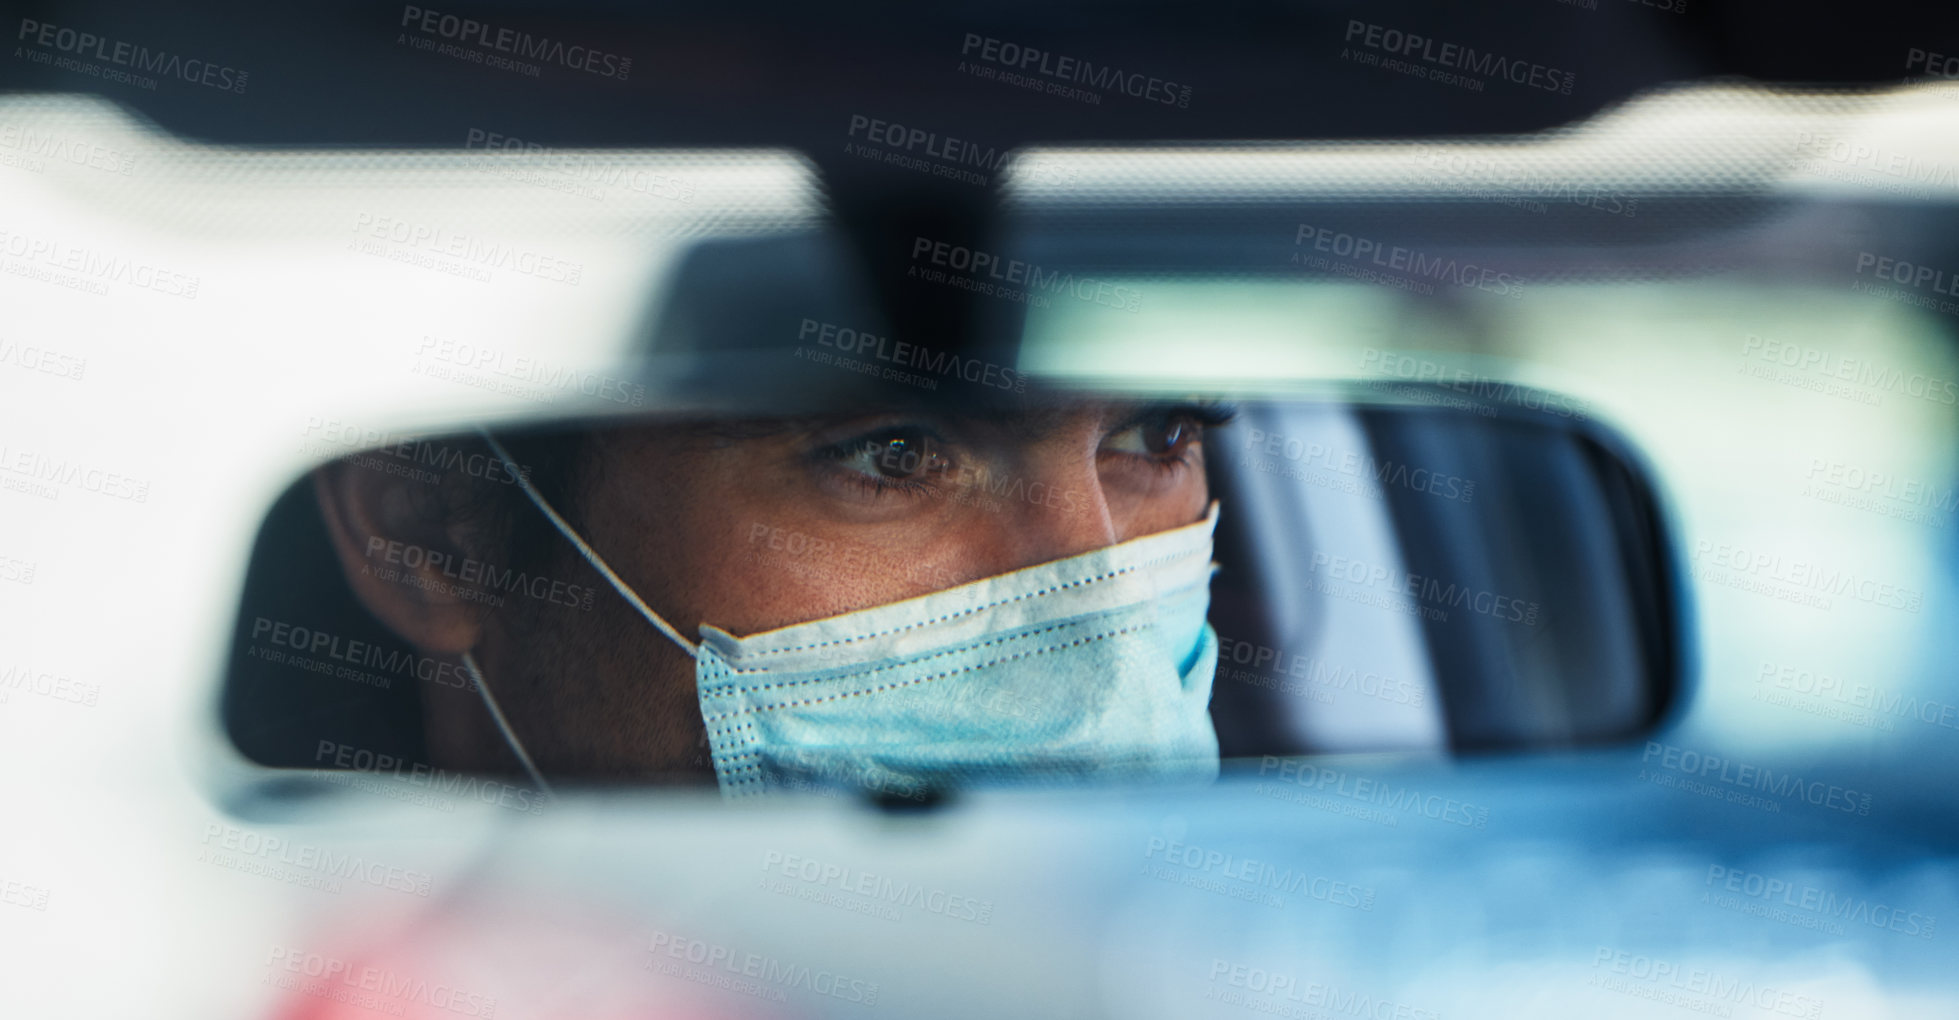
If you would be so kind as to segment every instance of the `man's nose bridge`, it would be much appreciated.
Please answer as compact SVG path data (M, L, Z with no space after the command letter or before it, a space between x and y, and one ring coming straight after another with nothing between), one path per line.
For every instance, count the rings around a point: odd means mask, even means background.
M1086 464L1069 464L1064 468L1029 473L1022 484L1009 486L1010 498L1000 501L999 511L1014 562L1008 570L1071 557L1116 544L1117 534L1092 457Z

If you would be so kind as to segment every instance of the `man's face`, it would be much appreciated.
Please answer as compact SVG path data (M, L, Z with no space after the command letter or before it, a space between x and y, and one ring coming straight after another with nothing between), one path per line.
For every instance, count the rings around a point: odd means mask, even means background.
M690 640L704 623L739 637L908 599L1193 523L1209 504L1201 433L1224 416L1203 404L1079 401L1035 410L984 416L894 412L696 426L627 427L594 432L573 481L583 538L651 608ZM367 591L349 570L365 602L410 641L435 651L470 650L520 738L544 772L627 777L677 773L710 774L691 658L641 616L565 544L552 562L553 579L598 589L589 611L569 610L519 598L477 615L479 626L440 629L433 640L375 604L403 593ZM497 768L505 753L474 694L452 692L429 703L431 754L457 767ZM334 485L321 488L331 521Z

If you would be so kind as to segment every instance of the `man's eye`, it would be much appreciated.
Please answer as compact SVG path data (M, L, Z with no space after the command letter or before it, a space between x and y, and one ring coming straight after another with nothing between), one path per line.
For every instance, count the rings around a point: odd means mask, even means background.
M1176 457L1201 438L1203 425L1193 417L1182 413L1160 416L1140 422L1110 434L1104 443L1104 450L1160 458Z
M835 458L844 466L864 475L889 481L919 481L932 474L945 471L949 464L935 438L918 429L899 429L883 431L852 440L833 448Z

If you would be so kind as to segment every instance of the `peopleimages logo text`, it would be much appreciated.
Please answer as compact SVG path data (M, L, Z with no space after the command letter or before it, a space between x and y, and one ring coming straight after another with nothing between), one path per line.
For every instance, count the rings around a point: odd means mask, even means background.
M629 77L633 62L631 58L580 45L534 36L527 32L493 26L486 23L412 5L404 5L399 25L427 36L434 36L455 42L623 81Z
M1025 391L1025 378L1014 369L971 357L962 358L956 354L902 341L893 342L889 336L883 336L805 317L798 332L798 340L806 342L813 337L819 345L835 348L848 354L868 356L936 374L942 377L951 376L972 383L1018 392Z
M1507 80L1513 83L1567 95L1571 94L1575 83L1575 72L1561 70L1450 42L1445 42L1402 30L1350 18L1344 41L1398 56L1413 58L1448 69Z
M1772 904L1820 914L1835 920L1864 924L1928 940L1935 937L1937 926L1935 917L1863 898L1839 895L1832 891L1781 878L1718 865L1711 865L1703 884Z
M1370 264L1461 287L1472 287L1501 296L1518 297L1523 293L1523 281L1510 273L1427 253L1413 249L1302 222L1295 233L1295 247L1330 253L1341 258Z
M174 78L224 91L244 93L248 81L248 73L232 67L113 39L87 32L22 17L16 39L37 47L163 77Z
M1808 803L1861 816L1869 816L1872 798L1869 794L1817 781L1811 781L1790 773L1778 773L1774 770L1672 745L1648 741L1640 761L1683 774L1713 780L1736 787L1760 791L1779 797L1793 797Z
M952 163L970 165L989 172L997 171L1008 161L1010 149L991 146L983 147L977 142L895 122L890 122L860 114L853 114L849 119L847 135L852 138L861 138L881 146L907 153L921 152L926 156Z
M1802 561L1787 560L1779 553L1702 539L1697 541L1691 558L1698 564L1721 568L1750 579L1787 585L1799 594L1841 596L1881 607L1896 609L1915 614L1921 612L1924 602L1924 591L1859 575L1853 571ZM1826 600L1816 604L1821 608L1830 608ZM1720 581L1717 574L1705 579Z
M1391 810L1418 813L1427 818L1477 829L1486 828L1489 809L1435 794L1426 794L1409 787L1395 787L1381 780L1296 760L1267 755L1262 760L1258 775L1263 778L1276 771L1276 780L1315 790L1386 807Z
M914 262L924 262L970 276L950 278L948 282L985 293L1021 299L1033 291L1070 295L1080 300L1133 312L1138 310L1141 290L1133 285L1117 284L1058 270L1045 270L1039 265L981 250L917 235L911 251ZM1027 292L996 286L995 281L1001 284L1025 285ZM911 275L919 275L919 266L913 265Z
M1375 902L1375 890L1314 873L1306 869L1289 866L1281 868L1269 862L1242 857L1226 852L1153 836L1147 840L1144 859L1180 866L1193 872L1234 880L1258 889L1306 895L1314 900L1370 912Z
M1868 269L1879 278L1948 296L1959 296L1959 274L1949 274L1945 269L1923 264L1917 264L1867 251L1859 251L1856 264L1856 272L1863 275Z
M1007 67L1105 91L1115 90L1131 96L1182 108L1189 107L1191 87L1138 73L1128 73L1118 68L1068 56L1059 56L1049 51L972 33L965 33L960 55Z

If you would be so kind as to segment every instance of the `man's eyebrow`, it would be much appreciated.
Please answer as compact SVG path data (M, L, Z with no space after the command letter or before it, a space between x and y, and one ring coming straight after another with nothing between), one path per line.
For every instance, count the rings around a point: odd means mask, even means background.
M698 440L721 443L739 442L812 432L832 428L841 423L861 419L867 420L885 417L913 417L936 421L955 421L973 416L955 413L932 412L913 405L886 406L874 405L855 409L775 417L753 417L698 419L678 425L688 435Z
M967 413L956 417L984 421L1022 440L1035 440L1061 430L1086 411L1094 410L1103 429L1111 433L1162 416L1185 414L1208 426L1224 425L1236 415L1236 406L1218 401L1194 397L1173 397L1135 400L1097 397L1070 404L1046 407L1029 407Z
M1113 431L1138 424L1159 416L1182 414L1195 418L1205 427L1217 427L1229 423L1237 414L1237 405L1211 398L1193 397L1177 397L1136 402L1117 406L1112 417L1115 423L1109 427Z
M1226 424L1236 413L1235 405L1205 398L1185 397L1134 400L1094 397L1066 403L1028 406L959 406L937 409L911 402L791 416L697 420L684 426L699 438L729 443L818 430L854 419L887 416L912 416L940 422L955 428L962 424L980 424L999 429L1023 441L1038 440L1061 430L1086 411L1096 410L1105 430L1116 431L1162 415L1185 413L1211 426Z

